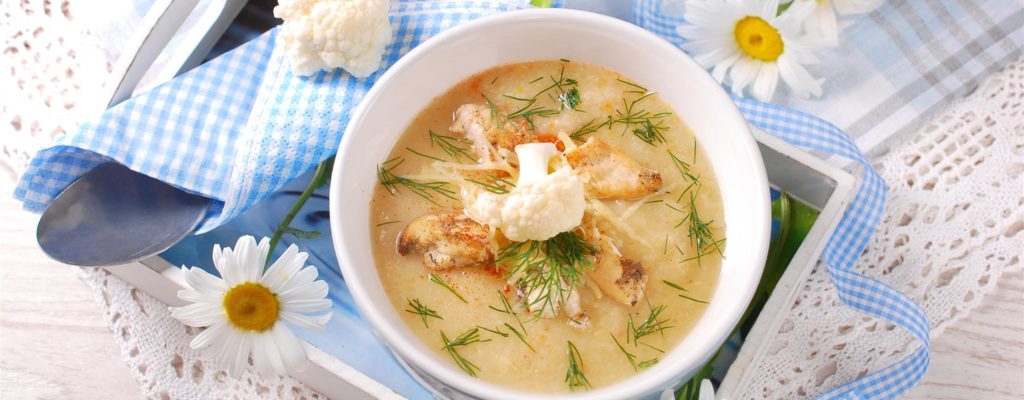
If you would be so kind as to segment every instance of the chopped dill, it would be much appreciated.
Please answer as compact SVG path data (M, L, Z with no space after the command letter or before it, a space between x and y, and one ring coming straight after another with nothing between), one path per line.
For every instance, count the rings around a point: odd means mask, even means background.
M576 110L577 106L581 103L580 91L576 87L572 87L567 91L560 94L558 98L562 105L564 109L571 109Z
M470 361L466 359L457 351L457 347L466 346L470 344L490 341L490 339L482 340L479 337L479 328L472 328L454 339L450 340L442 330L440 333L444 345L442 348L451 356L455 363L469 375L475 377L480 368Z
M508 337L509 335L510 334L501 331L499 327L493 330L479 325L477 325L477 328L482 329L493 334L498 335L504 337Z
M661 143L665 143L664 133L669 128L664 125L662 119L672 114L669 112L653 113L639 106L642 101L656 94L652 92L643 92L640 96L630 101L623 98L623 108L615 110L615 115L610 124L622 124L623 128L622 135L629 131L630 127L633 127L633 134L639 139L650 145L655 145L655 142ZM633 93L628 90L627 93Z
M674 326L667 325L668 321L659 319L660 315L666 309L666 305L660 305L656 307L652 306L647 299L647 303L649 310L649 314L640 325L635 325L631 315L627 323L627 343L629 343L631 337L634 346L641 344L660 352L664 353L664 351L655 347L649 345L645 343L640 342L641 339L655 333L663 334L663 331Z
M638 366L641 369L645 369L658 363L660 359L656 358L646 360L639 363Z
M708 302L706 301L696 299L683 293L688 293L688 290L679 285L674 283L667 280L663 280L663 283L681 292L677 294L681 298L696 302L702 304L708 304Z
M635 83L624 80L620 78L615 79L619 82L632 87L636 89L632 91L626 91L629 93L646 93L648 92L647 88L646 88Z
M393 221L389 221L376 224L376 227L380 227L388 225L403 222L400 220L397 220Z
M501 128L504 126L504 122L509 122L507 116L506 116L498 110L496 105L485 95L481 93L481 95L484 99L488 106L492 120L495 121L499 128Z
M506 322L504 324L515 336L533 352L537 352L526 340L523 333L519 332L515 327Z
M664 126L659 124L657 125L653 124L650 120L646 120L641 123L641 128L635 128L633 131L634 136L648 144L654 146L655 142L660 143L666 143L666 139L662 133Z
M423 153L422 153L411 148L410 147L406 147L406 149L416 155L426 158L443 162L446 161L440 158Z
M653 200L645 201L644 204L662 203L665 201L661 199L657 199L659 200Z
M674 244L674 246L679 254L682 256L685 255L685 254L678 244Z
M395 157L379 165L377 169L378 179L380 183L387 191L393 195L398 195L400 185L410 190L411 192L436 205L440 205L438 202L438 197L445 197L452 200L458 200L457 193L449 187L449 182L439 181L423 182L396 175L393 171L405 161L402 157Z
M571 61L571 60L563 58L562 58L559 60L566 63L570 63Z
M555 109L542 106L534 106L536 102L536 98L530 99L522 99L509 96L505 96L518 101L524 101L527 103L517 110L510 113L506 116L508 119L523 118L530 126L532 130L536 130L536 126L533 119L536 117L546 117L556 115L560 113L560 110Z
M625 349L615 337L614 334L609 333L613 340L620 350L625 356L635 371L637 371L638 367L636 361L636 356Z
M437 144L448 156L457 161L461 157L466 159L469 161L475 161L475 158L470 154L468 146L471 142L464 138L460 138L442 135L437 134L431 130L428 130L432 148L434 144Z
M668 243L669 236L670 235L666 234L664 242L663 254L666 255L667 255Z
M464 303L468 304L468 301L465 299L456 291L441 277L433 273L428 276L430 281L443 287L449 291Z
M492 175L486 176L486 181L480 181L472 179L465 179L469 182L479 185L489 192L497 194L508 194L516 185L509 180Z
M582 237L571 231L561 233L544 241L529 241L513 243L501 249L496 263L510 266L510 271L505 278L518 277L526 293L536 293L527 308L535 308L541 312L549 307L554 310L558 303L565 301L572 289L580 285L586 272L593 268L593 260L589 257L597 252Z
M499 78L499 76L495 76L493 80L489 83L493 85Z
M532 84L542 80L545 78L543 77L537 77L537 78L529 82L528 83L528 84Z
M567 341L568 366L565 381L570 389L571 390L578 388L590 389L591 385L584 374L583 369L584 367L582 358L578 349L571 341Z
M508 315L513 317L516 321L522 330L524 334L528 334L524 326L517 313L513 309L511 304L501 291L499 289L498 293L502 303L503 309L499 309L493 306L487 306L491 309Z
M435 318L440 320L444 319L436 311L422 304L419 299L411 299L413 300L406 299L410 308L404 311L420 316L425 327L429 329L427 318Z
M586 135L589 135L606 126L610 126L612 122L611 116L608 116L607 119L600 123L595 125L596 119L592 119L589 121L582 127L578 129L569 136L573 139L582 141Z

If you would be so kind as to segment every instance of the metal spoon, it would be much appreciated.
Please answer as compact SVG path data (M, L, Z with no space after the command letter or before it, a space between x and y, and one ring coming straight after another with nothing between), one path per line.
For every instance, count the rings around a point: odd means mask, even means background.
M188 235L203 218L212 201L208 198L188 193L158 180L133 171L117 163L109 163L90 171L66 188L50 205L43 214L37 228L37 240L44 252L55 260L79 266L113 266L140 260L164 251Z

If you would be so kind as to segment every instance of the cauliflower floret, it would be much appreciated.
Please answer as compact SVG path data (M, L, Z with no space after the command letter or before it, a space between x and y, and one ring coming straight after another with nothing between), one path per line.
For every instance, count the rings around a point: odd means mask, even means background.
M569 166L564 166L548 175L548 161L559 152L552 143L530 143L516 146L515 150L519 160L520 170L518 182L508 195L502 196L489 193L480 193L466 208L467 214L476 221L500 228L504 235L512 241L546 240L558 234L573 229L581 223L586 205L583 182L574 174Z
M392 35L388 14L388 0L280 0L274 11L275 16L284 20L278 39L291 61L294 74L308 76L322 70L329 70L340 67L357 77L366 77L378 69L383 52Z

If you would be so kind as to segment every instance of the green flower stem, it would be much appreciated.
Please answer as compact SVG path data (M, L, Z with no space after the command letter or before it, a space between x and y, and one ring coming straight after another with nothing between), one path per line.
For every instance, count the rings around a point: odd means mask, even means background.
M330 176L333 166L334 157L332 156L318 165L313 177L307 186L291 208L289 212L277 227L270 241L268 257L264 268L268 267L274 251L282 236L287 230L298 213L315 191L326 183Z

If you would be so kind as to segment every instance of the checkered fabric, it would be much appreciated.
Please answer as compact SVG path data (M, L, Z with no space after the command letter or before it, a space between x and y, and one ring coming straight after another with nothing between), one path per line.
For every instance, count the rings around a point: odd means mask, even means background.
M824 249L822 258L827 265L841 301L854 308L888 320L913 334L921 343L917 350L896 364L826 392L820 398L831 399L839 398L860 399L892 398L907 390L919 381L927 369L929 361L929 323L923 310L911 300L888 285L852 271L853 265L864 249L879 222L885 204L887 187L884 182L855 144L842 130L820 118L781 106L744 98L734 97L739 109L749 122L792 144L812 151L839 156L860 164L863 172L855 197ZM634 16L637 24L659 34L678 46L686 41L676 33L676 28L686 22L683 18L663 11L661 0L640 0L635 3Z
M113 107L94 122L85 124L75 133L60 138L55 146L37 152L14 193L30 211L42 211L65 187L87 171L112 160L186 190L215 199L214 204L198 232L217 227L336 152L339 141L354 108L384 70L422 41L459 23L493 13L526 7L527 0L405 0L392 2L390 14L394 37L384 53L382 69L362 80L339 70L304 78L294 77L281 49L275 49L276 29L175 79Z

